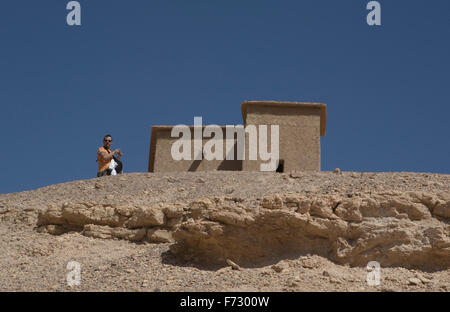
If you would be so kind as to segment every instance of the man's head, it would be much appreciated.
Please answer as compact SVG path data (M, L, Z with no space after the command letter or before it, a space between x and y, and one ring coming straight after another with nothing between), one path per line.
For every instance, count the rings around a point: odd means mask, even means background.
M103 139L103 143L104 147L109 149L112 144L112 136L110 134L106 134L108 135L105 135Z

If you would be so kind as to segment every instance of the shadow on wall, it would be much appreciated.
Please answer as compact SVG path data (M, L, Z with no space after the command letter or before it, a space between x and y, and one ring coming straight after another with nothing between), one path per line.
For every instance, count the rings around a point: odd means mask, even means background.
M233 149L229 152L234 152L234 156L233 159L235 160L230 160L224 159L224 160L220 162L219 167L218 165L217 170L230 171L242 171L243 164L243 160L237 160L237 143L235 143ZM192 172L197 171L205 157L202 155L201 160L194 160L187 171ZM226 157L227 158L231 158L229 153ZM235 134L235 136L235 141L237 138Z

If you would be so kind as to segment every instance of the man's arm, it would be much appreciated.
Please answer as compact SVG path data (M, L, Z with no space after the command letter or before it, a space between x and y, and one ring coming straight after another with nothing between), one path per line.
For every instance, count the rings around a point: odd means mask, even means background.
M105 152L104 151L100 152L100 155L104 161L111 161L109 160L113 159L114 155L115 154L119 151L115 150L109 154Z

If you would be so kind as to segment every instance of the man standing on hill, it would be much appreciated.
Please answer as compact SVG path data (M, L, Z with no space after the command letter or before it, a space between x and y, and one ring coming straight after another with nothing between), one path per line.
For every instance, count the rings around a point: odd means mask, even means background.
M97 154L98 169L97 176L98 177L110 175L114 168L110 168L111 161L113 160L119 165L115 169L118 173L122 173L122 164L120 161L122 154L119 148L111 152L110 148L112 144L112 137L109 133L103 137L103 146L98 149ZM117 153L117 157L113 156Z

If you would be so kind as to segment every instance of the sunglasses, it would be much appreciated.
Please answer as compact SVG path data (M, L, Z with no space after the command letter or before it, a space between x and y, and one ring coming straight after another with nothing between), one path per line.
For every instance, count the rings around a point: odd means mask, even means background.
M112 140L106 140L105 138L104 142L112 142Z

